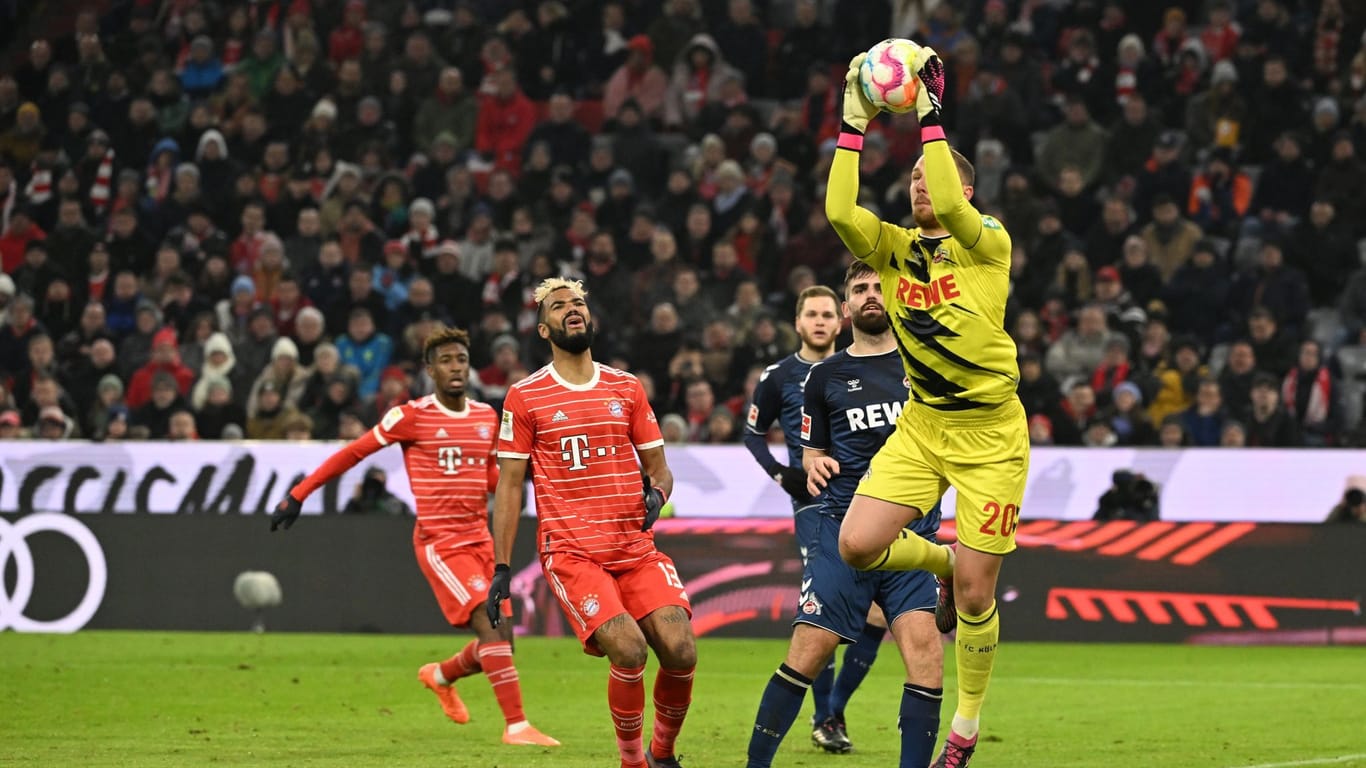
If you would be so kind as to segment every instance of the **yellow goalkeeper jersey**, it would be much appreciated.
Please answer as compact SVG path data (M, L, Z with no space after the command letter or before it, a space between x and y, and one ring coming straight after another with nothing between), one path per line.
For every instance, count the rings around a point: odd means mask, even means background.
M911 387L911 400L939 410L964 410L998 404L1014 398L1019 378L1016 345L1003 327L1008 294L1011 241L998 220L980 213L963 197L960 177L946 141L926 142L924 174L936 217L950 235L932 238L924 235L919 227L909 229L881 221L871 212L856 205L859 183L857 151L838 148L830 173L826 201L826 214L848 249L880 274L883 297Z

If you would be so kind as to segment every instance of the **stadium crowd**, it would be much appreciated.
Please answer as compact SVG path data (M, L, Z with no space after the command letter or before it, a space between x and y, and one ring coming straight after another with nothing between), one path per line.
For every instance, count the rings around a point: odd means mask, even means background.
M1020 346L1021 394L1035 445L1366 446L1360 415L1366 375L1366 275L1357 241L1366 235L1366 173L1356 154L1366 136L1366 57L1361 26L1334 0L868 2L864 0L460 0L120 0L76 13L71 33L33 41L0 66L0 438L355 439L388 408L429 387L419 357L423 337L438 322L471 330L477 395L498 405L507 386L547 361L530 291L541 278L557 273L584 279L599 332L594 355L641 376L670 441L736 442L745 402L763 368L797 349L791 322L797 293L816 282L837 286L850 259L824 217L822 203L847 59L890 33L933 45L950 68L945 128L977 167L974 204L1004 221L1015 242L1008 327ZM909 220L908 175L919 150L915 115L883 116L871 129L861 160L863 204L890 220Z

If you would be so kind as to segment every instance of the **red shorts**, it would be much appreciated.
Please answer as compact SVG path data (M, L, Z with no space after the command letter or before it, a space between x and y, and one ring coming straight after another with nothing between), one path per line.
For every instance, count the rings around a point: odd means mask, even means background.
M492 541L456 547L440 547L435 544L415 545L415 553L420 569L428 581L447 621L453 626L462 627L469 624L472 613L486 602L494 565ZM512 600L505 600L501 606L504 617L512 617Z
M668 606L680 606L692 616L690 601L672 560L666 555L656 550L635 562L610 569L581 555L559 552L542 554L541 561L546 579L561 605L562 610L587 654L598 656L604 655L593 638L594 633L609 619L624 613L639 621L657 609Z

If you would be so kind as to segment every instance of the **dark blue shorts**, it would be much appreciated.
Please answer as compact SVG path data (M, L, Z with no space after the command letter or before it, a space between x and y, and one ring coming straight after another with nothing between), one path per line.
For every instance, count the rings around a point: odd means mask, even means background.
M819 503L813 502L796 510L794 517L794 532L800 555L803 561L804 565L808 557L808 552L815 544L820 532L820 520L825 517L820 511L821 507Z
M918 610L933 611L937 601L937 580L925 570L903 571L858 571L842 560L837 546L841 520L817 512L813 522L814 536L807 542L799 601L793 623L804 623L824 629L840 637L845 642L855 642L864 627L869 609L875 601L882 609L889 624L902 614Z

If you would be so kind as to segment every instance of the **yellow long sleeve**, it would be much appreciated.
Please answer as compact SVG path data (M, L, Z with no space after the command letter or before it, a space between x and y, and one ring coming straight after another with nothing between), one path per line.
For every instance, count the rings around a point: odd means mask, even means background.
M937 140L923 144L925 180L936 219L964 248L971 250L977 245L982 236L983 226L981 215L970 203L963 193L961 178L947 141Z
M836 150L829 175L825 203L826 216L838 235L854 256L865 261L873 258L882 234L882 222L872 212L857 205L859 189L859 152L841 148Z

